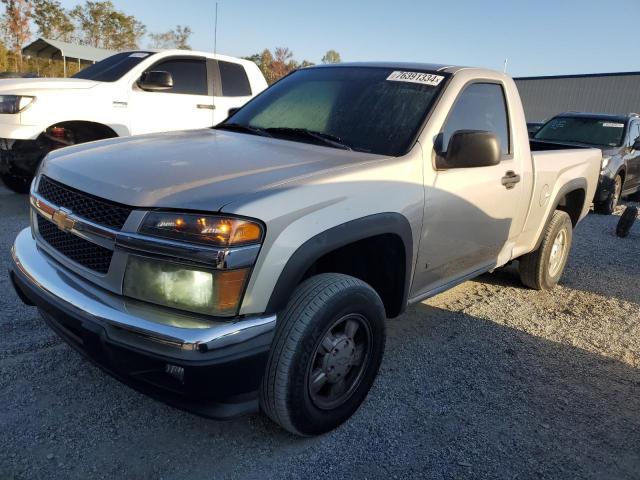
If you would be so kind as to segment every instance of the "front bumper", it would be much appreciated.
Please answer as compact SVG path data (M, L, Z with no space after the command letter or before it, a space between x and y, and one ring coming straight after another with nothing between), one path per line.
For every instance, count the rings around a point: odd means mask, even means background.
M0 174L6 174L10 173L18 175L34 176L42 159L43 159L47 152L36 140L19 140L16 142L0 137Z
M613 193L615 189L615 174L606 171L601 173L599 178L598 185L595 195L594 200L595 204L596 203L606 202Z
M35 140L42 132L46 126L38 125L23 125L21 122L21 114L0 114L0 138L19 140Z
M95 286L65 269L38 247L30 232L27 228L19 234L12 249L11 279L19 296L27 303L38 307L47 323L68 343L118 379L160 400L201 415L216 418L226 418L256 411L258 406L257 392L266 363L276 323L276 316L243 318L232 321L210 321L203 317L188 315L120 297ZM198 328L176 327L178 319L183 325L186 320Z

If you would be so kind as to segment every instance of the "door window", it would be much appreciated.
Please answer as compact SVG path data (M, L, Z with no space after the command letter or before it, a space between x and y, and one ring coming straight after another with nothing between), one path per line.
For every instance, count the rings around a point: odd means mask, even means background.
M170 89L161 91L161 93L187 94L194 95L208 95L207 80L207 69L205 60L195 59L171 59L159 63L153 66L150 70L155 71L166 71L170 73L173 79L174 86Z
M492 132L496 134L501 143L502 155L510 154L510 138L506 103L503 89L499 84L485 83L474 83L465 88L456 101L445 124L443 131L442 148L447 149L450 138L457 130L479 130Z
M640 138L640 122L635 121L631 123L629 133L629 144L631 147L639 136Z
M229 97L234 97L251 96L251 91L250 84L244 68L242 65L236 63L220 61L218 62L221 79L222 89L222 96Z

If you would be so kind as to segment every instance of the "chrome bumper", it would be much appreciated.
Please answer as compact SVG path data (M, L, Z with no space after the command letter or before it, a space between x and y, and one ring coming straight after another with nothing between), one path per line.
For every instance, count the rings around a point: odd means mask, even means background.
M99 288L65 269L38 247L29 229L25 229L16 238L12 251L12 271L21 283L25 284L38 299L59 309L73 317L96 324L104 329L109 341L139 351L191 361L205 360L213 356L220 350L248 342L255 348L256 344L263 346L270 344L276 324L276 315L261 317L248 317L226 321L178 312L118 296Z

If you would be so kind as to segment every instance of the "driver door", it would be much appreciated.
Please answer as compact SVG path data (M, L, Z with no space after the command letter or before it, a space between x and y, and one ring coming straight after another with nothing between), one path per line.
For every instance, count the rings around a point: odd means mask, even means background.
M522 229L526 211L523 181L523 156L515 154L503 84L483 82L466 85L450 112L441 132L441 149L446 149L453 132L464 130L476 130L492 132L499 138L501 146L501 161L496 165L476 167L450 168L437 171L433 185L425 185L425 203L423 229L412 295L416 297L434 293L464 279L493 268L503 255L509 255L515 239ZM432 157L430 153L424 161L431 162Z

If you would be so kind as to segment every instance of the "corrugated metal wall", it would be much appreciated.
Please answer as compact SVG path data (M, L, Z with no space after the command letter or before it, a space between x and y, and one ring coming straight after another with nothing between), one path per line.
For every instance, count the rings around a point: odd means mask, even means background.
M527 121L542 121L558 113L569 111L621 114L626 114L632 112L640 112L640 72L625 74L619 74L580 76L527 78L515 79L518 88L523 102Z

